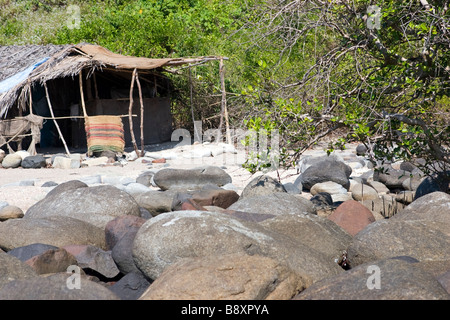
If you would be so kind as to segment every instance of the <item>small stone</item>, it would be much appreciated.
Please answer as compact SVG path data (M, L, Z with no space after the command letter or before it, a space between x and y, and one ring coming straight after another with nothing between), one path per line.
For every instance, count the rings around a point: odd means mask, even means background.
M353 199L357 200L358 201L369 200L373 200L378 198L378 194L376 190L368 185L358 183L353 186L352 186L351 190Z
M89 167L94 166L105 165L108 161L108 157L99 157L97 158L93 158L85 159L83 162L83 164L87 165Z
M22 160L21 165L22 167L26 169L30 169L45 168L46 166L46 160L44 156L40 155L37 155L33 156L29 156Z
M15 153L11 154L9 154L5 156L2 162L2 167L5 168L18 168L20 165L22 161L22 157L19 155Z
M22 218L24 215L22 209L16 206L9 205L0 209L0 221L4 221L10 219L15 219Z
M331 194L345 194L347 193L347 189L345 189L342 185L335 182L330 181L326 181L328 182L317 183L312 186L310 190L311 195L315 195L321 192L325 192Z

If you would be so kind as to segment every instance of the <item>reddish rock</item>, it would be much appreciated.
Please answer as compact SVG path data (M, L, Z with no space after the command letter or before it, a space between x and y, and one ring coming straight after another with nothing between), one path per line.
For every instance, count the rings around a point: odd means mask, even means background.
M198 204L194 201L191 199L184 199L181 204L181 210L198 210L205 211L206 209L202 206Z
M146 220L144 218L131 215L124 215L118 217L107 223L105 228L105 232L106 246L108 250L111 250L114 246L126 233L131 231L136 232L142 225Z
M75 257L63 248L56 249L50 249L25 261L25 263L32 267L36 272L38 274L46 274L51 273L66 272L68 267L72 265L77 265L77 261Z
M363 205L357 201L353 200L347 200L337 207L336 210L327 218L334 222L346 231L353 236L366 227L366 226L375 221L374 217L370 210Z
M236 192L232 190L216 189L210 190L203 190L193 194L192 198L198 205L203 206L213 206L220 207L226 209L234 203L239 200L239 196Z

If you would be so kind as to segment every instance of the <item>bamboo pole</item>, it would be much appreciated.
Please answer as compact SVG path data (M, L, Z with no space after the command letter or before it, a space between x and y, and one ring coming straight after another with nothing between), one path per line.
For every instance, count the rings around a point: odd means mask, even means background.
M226 100L225 77L224 78L225 67L223 62L223 58L220 58L219 65L219 69L221 85L222 93L222 108L223 115L225 118L226 129L226 133L227 143L231 145L231 137L230 133L229 124L228 114ZM222 121L222 115L221 117L221 123Z
M59 126L56 120L54 119L53 120L55 125L62 141L66 151L67 155L71 156L70 155L70 153L66 143ZM54 116L53 109L51 104L46 82L44 82L44 86L47 100L50 112L53 118L54 118Z
M143 131L144 123L144 107L142 93L141 85L139 79L138 73L136 73L136 81L138 88L139 92L140 106L140 125L141 151L141 155L139 156L143 157L145 153L144 146L144 129Z
M32 89L31 82L29 79L28 83L29 81L29 104L30 112L31 116L33 114L32 105Z
M130 92L129 114L129 124L131 137L133 146L137 156L139 157L139 152L136 143L136 141L133 129L132 115L133 97L133 92L135 79L136 77L137 70L136 67L133 71L131 83Z
M84 118L87 118L87 114L86 109L84 98L83 86L82 75L82 69L79 74L79 81L80 95L81 101L83 112Z

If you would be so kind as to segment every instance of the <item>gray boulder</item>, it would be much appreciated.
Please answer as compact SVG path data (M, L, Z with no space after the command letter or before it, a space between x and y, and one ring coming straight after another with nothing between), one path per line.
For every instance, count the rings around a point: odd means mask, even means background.
M184 258L167 267L160 277L154 281L144 294L140 298L140 300L264 300L286 300L292 298L301 288L302 280L286 267L273 259L257 255L249 255L241 253L192 258Z
M383 259L395 256L405 255L410 256L420 261L446 260L450 260L450 251L445 249L450 247L450 223L425 220L406 220L404 221L387 219L389 220L379 220L370 224L354 236L353 240L348 249L348 258L350 262L354 266L376 260Z
M42 200L32 206L28 209L24 219L33 219L54 216L72 217L89 223L104 229L108 222L121 215L131 215L140 216L139 206L132 196L125 192L113 186L105 185L91 187L72 189L53 195L48 195Z
M448 192L450 184L450 171L445 172L440 172L432 176L426 177L419 185L416 190L415 195L415 200L427 194L438 191L443 192Z
M156 172L153 178L154 183L162 190L175 189L179 188L186 189L198 189L207 184L214 184L218 186L222 186L232 182L231 176L222 169L214 166L207 166L194 169L174 169L170 168L162 169Z
M46 277L37 277L29 279L25 279L12 281L5 285L0 290L0 300L120 300L115 294L107 288L99 283L88 280L85 277L81 276L78 290L73 288L67 283L71 281L72 273L57 273Z
M450 194L442 192L434 192L425 195L414 201L398 213L392 217L392 221L401 220L401 221L408 220L426 220L445 223L450 223Z
M77 265L84 270L92 270L104 277L110 279L115 277L119 275L120 271L114 261L112 257L111 251L106 251L98 247L91 245L70 245L63 248L74 256L77 262Z
M265 175L263 175L255 178L250 181L243 190L240 196L240 199L247 198L255 196L259 196L268 195L277 192L282 192L286 193L287 192L283 185L273 178Z
M47 164L45 157L41 155L36 155L34 156L29 156L24 158L21 163L22 168L28 169L32 169L45 168Z
M379 260L360 265L339 275L318 281L295 297L294 300L449 300L450 296L440 284L432 275L420 268L414 263L408 262L408 259L400 258L390 258L392 259ZM377 278L377 271L379 276L379 283Z
M177 193L176 191L172 190L163 191L157 190L151 190L140 194L135 197L135 199L139 206L147 210L153 217L161 213L172 211L172 204L174 197Z
M276 215L283 214L310 213L315 214L315 209L312 202L300 196L293 195L291 194L278 192L266 195L256 196L244 198L237 201L228 208L230 210L261 214L267 214Z
M301 243L326 255L333 261L338 260L351 242L353 237L332 221L326 218L311 214L297 213L299 214L287 214L279 215L271 219L265 220L259 224L269 230L283 234L290 237L296 242Z
M104 230L84 221L74 218L58 216L53 216L36 219L13 219L0 223L0 248L7 251L15 248L37 243L42 243L60 247L71 244L89 244L105 248L105 235Z
M310 190L314 184L328 181L332 181L337 183L341 185L348 190L350 185L349 178L352 172L352 170L348 165L341 161L336 160L333 158L322 160L313 164L304 171L300 175L293 184L296 184L298 179L298 182L302 184L303 188Z
M139 183L147 187L153 186L151 182L154 175L154 172L152 171L146 171L142 173L136 178L136 183Z
M339 266L325 255L282 234L270 231L256 223L236 219L224 214L204 211L178 211L161 214L147 221L139 230L135 237L133 249L133 258L136 265L146 276L154 280L158 278L167 267L183 258L203 257L236 253L267 256L286 266L302 278L302 286L307 287L312 283L324 277L333 275L343 271Z
M33 278L38 276L34 270L29 266L17 258L4 252L0 249L0 291L3 286L12 281L20 279L24 279Z
M383 183L387 188L392 189L403 189L403 185L402 187L403 182L411 176L411 172L403 170L397 170L390 167L383 171L384 172L376 171L375 170L374 175L373 177L374 181L377 181Z
M75 189L88 187L89 186L85 183L81 181L77 180L70 180L63 183L58 184L51 190L47 193L46 197L53 196L57 194L62 193L69 190L75 190Z
M135 300L139 299L146 290L147 290L151 283L142 273L138 272L131 272L122 277L122 278L109 288L112 292L118 296L122 300Z

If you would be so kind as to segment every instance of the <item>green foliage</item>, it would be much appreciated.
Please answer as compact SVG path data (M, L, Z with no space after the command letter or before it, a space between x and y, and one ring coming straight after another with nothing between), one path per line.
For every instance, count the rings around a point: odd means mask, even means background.
M255 155L246 165L250 171L271 169L266 160L277 156L283 165L292 165L299 154L336 129L346 128L345 134L329 144L327 152L344 147L347 141L360 141L372 146L376 158L405 159L424 158L428 161L448 161L450 87L449 76L450 57L448 24L450 12L442 1L428 1L432 8L426 9L420 1L354 0L350 6L338 1L326 1L317 6L314 1L230 0L107 0L100 1L60 0L0 0L0 45L23 44L62 44L86 42L101 45L117 53L155 58L217 55L226 57L226 83L227 99L232 126L256 131L277 129L280 136L280 148ZM179 75L171 77L175 84L173 112L179 126L191 126L191 89L195 120L202 120L210 127L217 128L221 94L217 62L192 68L178 70ZM380 9L380 29L369 30L366 19L375 17L366 10L375 3ZM80 8L79 26L72 28L69 23L74 16L68 11L70 4ZM258 143L259 135L244 139L244 144Z

